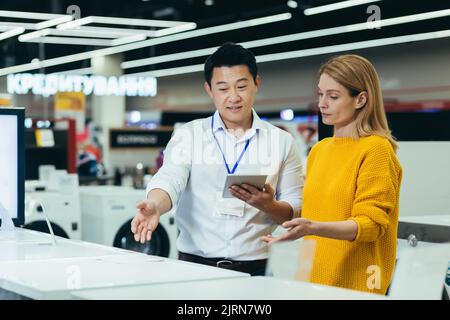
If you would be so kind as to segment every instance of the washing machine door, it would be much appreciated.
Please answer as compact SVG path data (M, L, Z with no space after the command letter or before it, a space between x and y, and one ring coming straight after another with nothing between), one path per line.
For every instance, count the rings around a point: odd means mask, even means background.
M38 220L24 225L23 228L32 230L46 233L50 233L48 226L46 221ZM69 239L69 235L65 232L63 228L56 224L52 222L50 222L51 226L56 237L57 236L63 237Z
M151 240L146 242L143 244L138 242L134 239L134 235L131 231L131 219L124 224L120 228L114 240L114 247L116 247L139 252L147 254L165 257L169 257L170 248L170 244L168 235L164 227L160 223L152 234Z

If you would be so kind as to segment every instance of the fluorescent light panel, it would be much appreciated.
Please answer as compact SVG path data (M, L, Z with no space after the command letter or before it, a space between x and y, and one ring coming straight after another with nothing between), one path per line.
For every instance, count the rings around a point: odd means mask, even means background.
M127 35L140 34L144 34L148 36L149 37L155 37L155 35L156 31L139 29L114 28L108 27L101 27L85 26L82 26L71 29L56 29L57 32L76 32L80 31L80 33L84 33L85 31L90 32L99 32L103 33Z
M56 34L61 33L67 33L68 30L43 29L43 30L36 31L25 34L19 37L19 41L24 42L34 42L41 43L62 44L84 45L107 46L115 46L123 44L132 42L145 40L146 36L141 34L133 35L129 35L118 38L112 40L98 39L94 39L75 37L60 37L56 36L48 37L47 36Z
M446 16L450 16L450 9L443 10L400 17L386 19L375 22L367 22L349 25L318 30L288 35L257 40L240 43L244 48L253 48L277 44L308 39L351 32L359 31L378 26L383 27L419 21L442 17ZM217 48L216 46L211 48L203 49L167 55L148 58L133 60L122 62L121 67L125 69L171 61L186 59L208 55L214 52Z
M212 54L218 47L212 47L210 48L202 49L166 55L154 57L135 60L122 62L121 67L123 69L127 69L141 66L146 65L151 65L170 61L174 61L192 58L196 57L205 56Z
M111 46L116 46L128 43L145 40L147 38L145 35L139 34L138 35L134 35L111 40Z
M52 37L43 36L37 37L31 39L27 39L26 42L42 43L55 44L78 45L82 45L103 46L111 46L111 40L97 39L82 38L70 37L58 37L54 36ZM44 64L45 60L41 62Z
M305 9L304 12L305 15L311 15L318 14L326 12L338 10L350 7L381 1L382 0L349 0L347 1L343 1L327 5L320 6L312 8Z
M450 37L450 29L445 30L404 36L399 36L373 40L337 45L316 48L293 51L273 54L262 55L256 57L257 62L260 63L298 58L317 55L369 48L403 43L436 39ZM202 63L197 65L194 65L174 68L128 74L128 75L141 76L147 75L150 76L161 77L202 71L204 66Z
M163 29L155 31L154 33L154 37L159 37L163 36L180 32L182 32L194 29L197 27L196 23L187 23L185 24L173 27Z
M92 19L93 20L91 16L87 16L89 17L86 17L74 20L57 26L57 29L63 30L68 29L72 29L83 25L92 23Z
M129 25L139 26L156 27L166 28L169 27L173 27L188 23L189 22L177 21L154 20L146 19L124 18L109 17L97 16L92 16L92 23L108 24Z
M90 16L84 18L78 19L58 26L57 29L69 29L92 23L104 24L125 25L141 26L150 27L156 27L169 28L178 26L186 24L190 24L189 22L175 21L154 20L146 19L119 18L113 17Z
M50 29L49 35L60 36L74 36L91 38L118 38L126 36L131 36L135 33L126 33L114 31L107 31L91 29L86 29L81 27L75 30L66 30Z
M74 18L70 15L65 15L67 16L63 16L53 19L37 23L36 24L35 26L37 30L47 28L67 22L72 20Z
M197 37L205 35L234 30L266 23L270 23L289 19L293 16L289 13L270 16L271 19L267 20L262 20L259 18L211 27L189 31L179 34L170 35L165 37L157 38L109 48L99 49L91 51L49 59L42 61L42 67L48 67L78 61L89 59L95 57L119 53L160 44ZM0 69L0 76L12 73L16 73L39 69L35 64L29 63Z
M329 46L325 47L280 53L264 55L257 57L257 62L265 62L283 60L302 57L324 54L346 51L369 48L382 46L396 44L420 41L450 37L450 29L445 30L404 36L399 36L380 39L363 41L353 43Z
M32 12L10 11L8 11L0 10L0 17L17 18L27 19L42 20L50 20L58 18L64 17L67 15L55 14L44 13Z
M16 28L3 32L4 33L0 33L0 41L8 38L13 37L22 33L25 31L25 28L21 27L17 28Z
M0 17L15 18L27 19L34 20L46 20L33 24L26 24L14 22L0 22L0 24L4 25L8 25L18 27L24 27L25 29L38 30L46 28L71 21L74 18L70 15L50 14L46 13L26 12L14 11L10 11L0 10Z
M32 32L19 36L18 40L22 42L26 42L42 37L44 37L50 34L50 29L42 29L44 30L40 30Z
M27 23L11 22L0 22L0 30L22 27L26 29L27 30L36 30L36 25L31 23Z

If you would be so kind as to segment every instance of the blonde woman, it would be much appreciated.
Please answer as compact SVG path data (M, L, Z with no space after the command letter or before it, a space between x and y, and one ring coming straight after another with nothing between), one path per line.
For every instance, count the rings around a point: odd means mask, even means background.
M390 283L396 258L396 246L400 187L402 175L402 169L396 156L397 145L390 133L385 114L379 78L372 64L365 58L355 55L343 55L330 60L320 68L318 88L319 106L323 123L334 127L334 136L322 140L313 147L308 157L301 218L294 219L282 225L289 230L278 237L264 236L263 240L269 244L282 240L292 240L305 236L316 240L316 248L311 278L311 282L377 293L385 294Z

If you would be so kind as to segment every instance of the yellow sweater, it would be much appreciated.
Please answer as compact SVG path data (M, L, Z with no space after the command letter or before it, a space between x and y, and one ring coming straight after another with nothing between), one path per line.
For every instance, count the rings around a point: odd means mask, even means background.
M306 237L316 240L316 248L310 282L377 293L385 294L390 283L395 265L399 199L402 169L392 147L387 139L377 136L370 136L354 140L350 138L328 138L321 141L313 147L308 157L301 216L307 219L324 222L354 220L358 226L357 236L353 241L339 240L314 236Z

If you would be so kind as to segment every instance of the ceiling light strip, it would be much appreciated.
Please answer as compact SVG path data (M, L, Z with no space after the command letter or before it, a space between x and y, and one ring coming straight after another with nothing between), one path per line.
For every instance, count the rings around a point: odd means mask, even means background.
M147 38L146 35L140 34L141 35L137 34L139 35L134 35L111 40L111 45L114 46L120 45L133 42L145 40Z
M155 37L159 37L180 32L182 32L195 29L197 27L196 23L188 23L186 24L185 24L173 27L167 28L160 30L155 31Z
M63 30L76 28L86 24L89 24L93 22L92 16L82 18L74 20L57 26L57 29Z
M258 63L262 63L296 58L341 52L390 45L427 40L445 38L450 37L450 29L445 30L418 34L399 36L373 40L337 45L316 48L293 51L280 53L257 56L256 59ZM195 65L173 68L142 72L129 74L129 75L142 76L146 75L151 76L160 77L203 71L204 64L199 64Z
M305 15L313 15L342 9L355 6L381 1L382 0L349 0L347 1L343 1L331 4L305 9L304 12Z
M92 16L93 20L93 23L107 24L130 25L137 26L158 27L165 28L170 27L174 27L185 24L189 22L179 21L153 20L149 19L122 18L97 16Z
M289 19L293 16L289 13L270 16L270 19L259 18L222 25L201 29L194 30L159 38L151 39L129 44L109 48L99 49L91 51L44 60L38 66L32 63L24 64L0 69L0 76L15 73L33 70L43 67L49 67L77 61L89 59L95 57L119 53L160 44L172 42L201 36L216 33L239 29L262 24L276 22Z
M0 33L0 41L8 38L13 37L22 33L25 32L25 28L21 27L17 28L16 28L3 32L4 33Z
M78 31L82 32L87 31L98 32L102 32L106 33L108 32L112 34L120 33L129 35L138 34L145 34L149 37L154 37L156 32L152 30L136 29L117 28L103 27L82 26L74 29L56 29L59 31L65 31L69 32L69 31L73 32Z
M132 36L136 34L132 33L115 32L107 31L103 31L87 30L83 28L80 28L76 30L66 30L50 29L50 35L59 36L76 36L81 37L104 38L118 38L126 36Z
M139 26L150 27L155 27L168 28L175 27L191 23L190 22L178 21L152 20L148 19L120 18L114 17L89 16L84 18L78 19L58 26L57 29L69 29L92 23L104 24L125 25Z
M246 48L252 48L308 39L351 32L360 31L376 27L384 27L401 24L443 17L450 16L450 9L442 10L406 16L386 19L375 22L367 22L343 26L324 29L311 31L288 35L250 41L239 43ZM217 47L211 48L203 49L154 57L127 61L122 62L121 67L126 69L172 61L192 58L209 55L217 49Z
M14 11L10 11L0 10L0 17L17 18L27 19L40 20L49 20L66 16L67 15L55 14L44 13L34 12L28 12Z
M9 22L0 22L0 30L23 27L24 28L27 30L36 30L35 24L31 23L27 23Z
M58 25L62 23L65 23L72 20L74 16L68 15L64 16L63 16L53 19L37 23L36 22L35 28L38 30L55 26L56 25Z
M19 36L19 38L18 38L20 42L28 42L41 37L44 37L50 34L50 29L42 29L44 30L40 30L24 34L24 35Z
M26 40L26 42L42 43L53 44L78 45L102 46L112 46L112 40L83 38L69 37L58 37L54 36L50 37L42 36L31 39ZM45 59L42 63L42 68L44 65Z
M450 29L446 30L402 36L391 37L373 40L362 41L353 43L329 46L318 48L293 51L273 54L264 55L257 57L257 61L262 63L263 62L275 61L303 57L346 51L369 48L389 45L412 42L420 41L450 37Z

